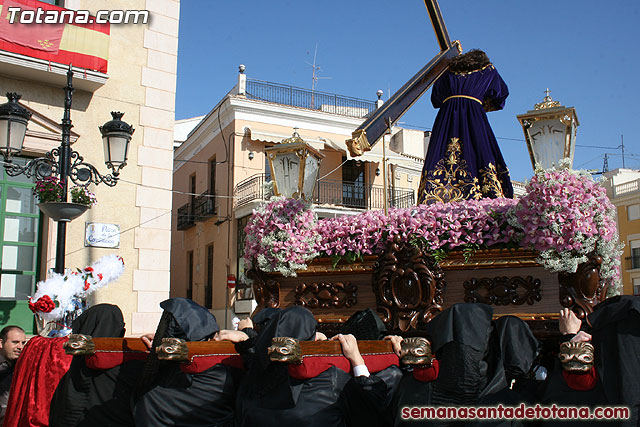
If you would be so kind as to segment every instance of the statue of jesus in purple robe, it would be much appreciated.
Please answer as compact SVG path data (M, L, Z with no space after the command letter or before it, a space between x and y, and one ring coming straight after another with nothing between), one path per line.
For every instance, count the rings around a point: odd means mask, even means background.
M509 173L487 118L486 112L502 109L509 93L507 86L485 53L479 50L473 50L452 60L448 70L434 83L431 99L433 106L440 109L434 123L425 161L418 193L418 204L458 201L472 199L505 197L510 198L514 195Z

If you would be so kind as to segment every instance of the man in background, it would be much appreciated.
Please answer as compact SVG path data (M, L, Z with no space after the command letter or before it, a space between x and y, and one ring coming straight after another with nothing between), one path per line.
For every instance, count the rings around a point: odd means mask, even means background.
M0 330L0 425L4 420L12 379L13 372L16 362L26 342L26 336L24 330L18 326L13 325L9 325Z

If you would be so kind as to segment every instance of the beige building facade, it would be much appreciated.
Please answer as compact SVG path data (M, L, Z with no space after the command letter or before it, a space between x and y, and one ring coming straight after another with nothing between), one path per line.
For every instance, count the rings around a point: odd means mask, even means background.
M640 295L640 170L617 169L604 173L605 180L603 182L610 200L616 206L618 231L620 240L625 245L621 261L621 276L624 294L635 295Z
M212 310L223 326L231 327L231 317L248 315L252 310L251 291L237 290L247 283L244 263L242 259L244 227L254 208L270 196L263 185L270 180L270 171L264 150L292 137L294 130L304 140L324 155L320 168L313 201L315 209L320 217L359 213L371 209L383 209L383 185L382 142L375 145L372 151L354 160L347 154L345 142L366 117L382 101L366 101L249 79L241 72L236 86L195 125L184 142L178 141L175 153L171 259L171 295L188 297ZM388 207L406 207L414 204L428 139L424 131L396 128L386 147L388 191ZM227 278L231 275L237 279L238 286L231 291L227 286Z
M119 182L114 188L101 184L88 187L97 195L98 204L83 215L69 223L67 229L66 268L85 267L106 254L119 254L125 261L125 272L120 279L92 295L91 304L106 302L119 305L124 314L128 335L154 331L160 315L159 302L169 297L173 152L179 16L181 3L177 0L66 0L62 6L72 10L88 10L93 16L99 10L147 10L150 18L147 24L111 24L109 34L102 38L108 47L108 68L106 72L74 67L72 119L72 147L103 174L110 172L105 165L101 136L98 127L110 119L110 111L125 112L123 119L136 129L129 147L127 166L122 169ZM33 112L23 152L25 159L41 155L60 144L60 121L62 117L67 65L0 49L0 85L3 93L8 91L22 93L21 104ZM35 247L29 266L17 264L10 256L3 258L1 293L1 302L25 311L27 295L33 295L35 282L44 279L55 263L56 224L39 212L29 190L21 189L19 194L1 208L6 220L16 210L30 216L28 243ZM112 224L119 228L119 244L117 249L85 246L85 231L88 223ZM4 254L12 253L15 238L7 235L6 230L14 226L5 221ZM12 181L31 186L34 182L23 177L9 178L5 175L2 182L7 189L12 189ZM27 272L19 276L30 276L28 285L23 277L11 278L6 270ZM19 315L4 318L5 323L15 323Z

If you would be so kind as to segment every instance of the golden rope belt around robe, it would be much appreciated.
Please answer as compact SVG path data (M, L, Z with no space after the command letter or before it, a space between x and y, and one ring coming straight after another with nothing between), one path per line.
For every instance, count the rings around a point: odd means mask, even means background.
M481 104L482 106L483 102L479 99L471 96L463 95L453 95L444 99L443 104L447 102L449 100L455 98L464 98L472 100L477 102Z

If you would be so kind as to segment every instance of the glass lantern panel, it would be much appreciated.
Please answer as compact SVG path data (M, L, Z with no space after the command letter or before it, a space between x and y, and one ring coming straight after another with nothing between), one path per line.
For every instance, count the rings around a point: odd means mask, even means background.
M313 191L315 186L318 173L319 166L319 162L317 158L316 158L311 155L307 155L305 162L304 177L303 188L303 192L306 200L310 200L313 195Z
M566 127L558 120L542 120L535 121L529 129L529 135L536 164L540 164L542 168L546 169L558 164L559 161L565 157L565 133Z
M121 133L112 133L103 137L104 153L106 163L111 163L118 165L126 161L129 137L127 134Z
M295 153L278 153L272 161L278 193L286 197L292 197L298 190L299 181L300 159Z
M18 151L22 150L22 148L26 132L27 126L25 122L19 121L10 121L11 127L10 132L10 136L9 147L13 150Z
M6 140L10 138L8 132L8 126L9 122L7 116L4 116L0 117L0 143L2 148L6 147L6 146L11 142Z

